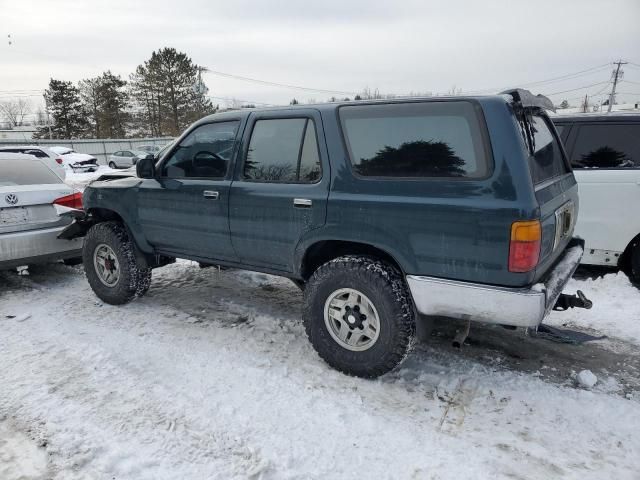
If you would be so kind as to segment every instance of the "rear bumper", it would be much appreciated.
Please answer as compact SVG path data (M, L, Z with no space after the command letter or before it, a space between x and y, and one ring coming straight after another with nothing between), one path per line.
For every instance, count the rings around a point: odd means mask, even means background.
M468 320L521 327L537 327L554 306L564 287L579 265L584 249L581 241L573 240L554 267L540 283L526 288L516 288L502 287L421 276L408 275L407 280L416 308L422 315L443 316Z
M64 240L56 238L65 227L56 227L44 229L0 234L0 268L7 268L34 263L40 263L81 256L83 239Z

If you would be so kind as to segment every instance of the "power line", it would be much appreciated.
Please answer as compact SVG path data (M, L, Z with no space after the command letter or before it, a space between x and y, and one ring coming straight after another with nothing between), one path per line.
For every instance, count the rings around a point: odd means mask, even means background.
M509 86L517 85L524 86L533 86L548 83L552 83L571 79L599 72L610 66L611 64L607 63L587 69L572 73L560 76L538 81L522 83L513 83ZM488 92L501 91L508 87L501 87L478 90L467 91L466 93L484 93Z
M281 83L253 78L208 69L206 73L208 73L223 77L265 85L282 87L291 89L321 93L325 93L347 95L355 95L358 93L352 92L335 90L321 89Z
M544 94L548 96L561 94L589 88L600 85L607 84L607 85L611 82L609 81L603 81L605 82L600 82L593 84L585 86L575 88L546 94Z

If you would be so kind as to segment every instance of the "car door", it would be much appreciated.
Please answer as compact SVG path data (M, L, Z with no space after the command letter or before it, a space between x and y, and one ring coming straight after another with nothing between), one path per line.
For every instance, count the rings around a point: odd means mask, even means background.
M585 239L586 249L584 261L588 263L603 264L616 264L619 255L640 231L640 218L636 213L636 206L640 204L640 122L621 122L575 123L567 142L574 171L579 186L580 208L575 233Z
M289 272L293 271L294 250L304 235L325 223L330 180L329 165L321 119L318 111L310 109L296 109L277 113L262 112L251 114L246 127L230 198L230 225L232 244L242 264Z
M147 239L156 249L169 255L233 261L235 257L229 234L228 211L231 180L230 166L235 150L240 119L201 124L190 131L164 158L158 169L156 178L143 180L138 195L138 214L140 223Z

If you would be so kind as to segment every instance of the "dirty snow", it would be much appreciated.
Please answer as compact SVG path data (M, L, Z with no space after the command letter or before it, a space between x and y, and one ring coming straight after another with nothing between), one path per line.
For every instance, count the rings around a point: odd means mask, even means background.
M595 302L592 312L568 313L572 323L608 333L612 338L579 346L554 344L493 326L473 326L467 344L460 350L451 348L451 325L440 326L409 358L401 369L373 382L349 377L328 368L310 347L300 321L300 292L287 279L231 270L201 269L194 263L184 261L156 270L149 295L121 308L103 304L91 293L81 269L61 264L32 268L29 277L0 272L0 479L24 478L81 479L245 479L406 478L637 479L640 466L640 353L637 330L629 329L637 315L640 295L616 275L571 283L585 291ZM600 379L591 391L576 387L576 372L589 368Z

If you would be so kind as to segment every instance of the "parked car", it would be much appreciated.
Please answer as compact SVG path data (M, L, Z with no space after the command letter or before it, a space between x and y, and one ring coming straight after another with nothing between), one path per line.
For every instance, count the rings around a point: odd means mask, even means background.
M121 150L109 155L108 160L108 166L113 169L122 167L127 168L135 165L138 160L142 158L153 158L153 154L148 152L136 150Z
M114 170L104 173L99 177L96 180L100 181L105 180L122 178L127 177L132 177L136 176L136 168L137 167L133 166L125 169ZM159 151L153 154L153 158L154 162L158 163L163 156L173 144L172 142L162 147Z
M49 149L61 157L62 158L64 166L76 172L92 172L98 170L98 162L97 158L91 155L77 152L71 148L62 146L53 146Z
M33 156L44 160L53 171L63 179L66 178L66 171L64 167L64 161L60 155L47 148L35 145L17 146L10 145L12 146L0 146L0 152L11 153L19 153Z
M552 118L561 135L579 186L581 207L576 226L576 235L585 239L585 254L582 260L583 264L606 266L624 269L636 283L640 283L640 216L635 209L640 203L640 114L620 114L590 115L560 116Z
M84 190L85 215L64 231L63 239L86 235L83 254L87 280L98 297L110 304L123 304L148 291L152 269L181 258L291 277L304 291L303 319L308 337L320 356L335 368L352 375L375 377L393 369L405 358L413 345L417 313L536 329L553 307L590 307L585 297L560 294L582 257L582 243L572 237L578 206L577 185L553 125L542 108L551 102L524 91L511 91L510 95L350 102L227 112L209 116L191 126L157 164L151 158L138 161L136 177L94 182Z
M158 153L163 147L159 145L139 145L141 146L137 146L137 150L146 152L154 154Z
M56 208L82 208L82 195L66 185L62 180L44 160L31 155L0 152L0 269L45 262L63 260L72 264L81 262L82 239L75 239L71 242L57 238L63 229L71 223L70 218L58 216Z

